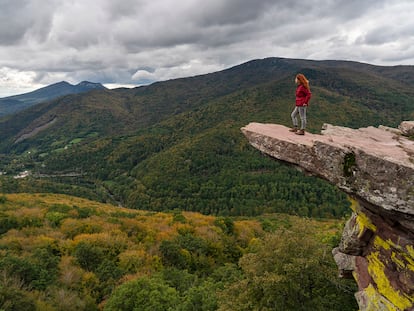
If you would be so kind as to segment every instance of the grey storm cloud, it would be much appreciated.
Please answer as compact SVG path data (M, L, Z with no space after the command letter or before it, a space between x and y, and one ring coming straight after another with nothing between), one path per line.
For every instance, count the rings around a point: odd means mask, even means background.
M14 0L2 0L0 3L0 45L10 45L17 44L24 40L45 40L46 37L50 29L53 16L53 5L52 1L46 0L42 1Z
M260 0L256 1L246 0L122 0L1 0L0 6L0 90L44 85L63 80L74 82L85 80L106 83L137 85L154 81L205 73L223 69L252 59L273 56L315 59L345 59L380 64L399 62L409 64L414 63L414 24L410 15L414 8L413 1L395 0L342 1L338 0Z

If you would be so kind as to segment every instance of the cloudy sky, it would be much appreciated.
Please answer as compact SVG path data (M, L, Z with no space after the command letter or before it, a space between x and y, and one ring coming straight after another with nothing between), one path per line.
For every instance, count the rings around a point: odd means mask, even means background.
M43 86L64 80L74 84L85 80L102 83L109 87L120 85L140 85L156 81L195 75L217 71L254 59L274 56L278 57L312 59L335 59L359 61L379 65L414 65L414 1L410 0L218 0L6 0L0 0L0 97L27 92Z

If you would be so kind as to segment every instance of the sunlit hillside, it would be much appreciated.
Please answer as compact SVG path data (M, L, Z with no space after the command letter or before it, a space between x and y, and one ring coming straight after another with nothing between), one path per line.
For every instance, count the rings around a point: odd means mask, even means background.
M355 310L352 285L338 280L336 268L330 253L332 246L337 244L343 221L331 220L319 221L278 214L272 214L250 219L207 216L196 213L175 211L162 213L126 209L70 196L43 194L10 194L0 196L0 310L9 310L129 310L236 310L264 309L276 304L284 310L300 310L301 305L314 310Z

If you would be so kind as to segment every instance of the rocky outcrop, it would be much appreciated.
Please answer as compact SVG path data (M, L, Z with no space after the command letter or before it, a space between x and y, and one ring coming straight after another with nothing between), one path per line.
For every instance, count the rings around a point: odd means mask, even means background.
M54 116L50 121L47 121L47 122L35 127L35 128L29 130L29 132L19 133L17 138L14 142L14 144L16 144L22 141L32 137L36 135L40 132L46 129L52 125L57 121L57 117Z
M283 125L252 123L241 129L251 145L270 156L295 165L330 182L349 194L353 202L352 206L353 212L345 227L340 245L332 252L340 270L340 276L353 275L358 285L359 290L355 295L361 311L376 310L414 310L414 141L408 137L414 135L414 122L402 122L399 129L388 128L384 126L353 129L325 124L320 135L307 133L303 136L296 135Z

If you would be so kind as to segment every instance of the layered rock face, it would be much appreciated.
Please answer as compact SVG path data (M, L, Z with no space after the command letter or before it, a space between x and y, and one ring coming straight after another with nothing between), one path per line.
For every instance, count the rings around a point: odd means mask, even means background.
M283 125L251 123L241 129L251 144L264 153L279 160L293 164L312 174L320 177L339 187L353 198L353 214L346 224L339 247L333 250L334 257L339 267L341 276L353 275L360 289L355 295L361 310L414 310L414 141L408 137L414 135L414 121L402 122L398 129L384 127L353 129L324 124L321 135L307 133L303 136L296 135Z

